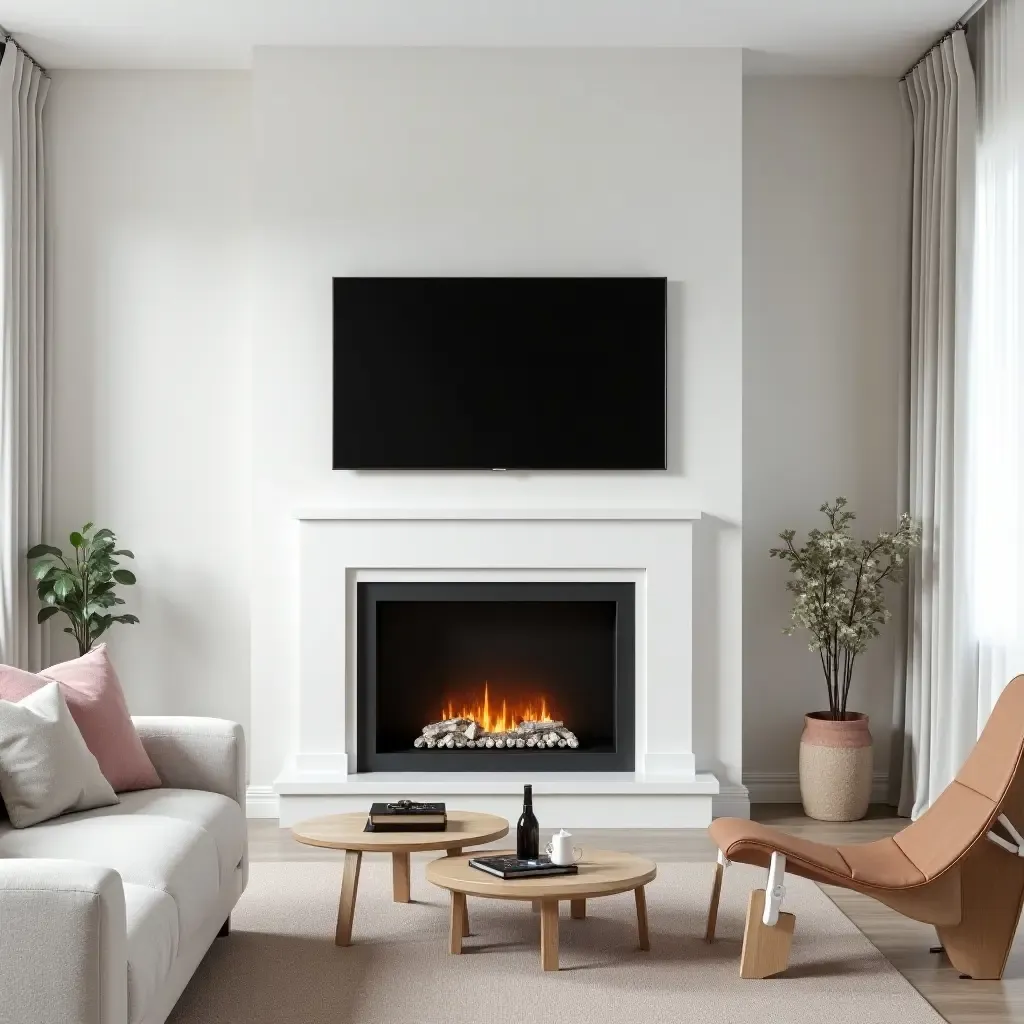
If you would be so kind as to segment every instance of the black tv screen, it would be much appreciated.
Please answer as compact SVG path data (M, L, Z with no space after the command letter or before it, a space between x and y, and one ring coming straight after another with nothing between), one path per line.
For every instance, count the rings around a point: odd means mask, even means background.
M334 278L333 461L334 469L504 469L623 470L664 469L666 465L666 278L370 278Z

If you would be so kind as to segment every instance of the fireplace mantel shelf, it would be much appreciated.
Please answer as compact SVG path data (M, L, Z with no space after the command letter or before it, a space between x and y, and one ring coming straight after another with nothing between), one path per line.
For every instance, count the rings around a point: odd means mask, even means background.
M568 508L531 509L527 508L423 509L383 508L378 509L310 507L297 509L293 514L293 518L304 521L501 521L594 521L627 522L631 521L668 522L699 520L703 515L699 510L663 508L632 509Z

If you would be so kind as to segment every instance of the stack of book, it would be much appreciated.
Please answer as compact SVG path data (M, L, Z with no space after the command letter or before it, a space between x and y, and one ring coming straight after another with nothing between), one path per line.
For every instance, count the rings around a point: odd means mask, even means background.
M576 864L562 866L553 864L548 856L525 859L510 855L498 855L473 858L468 863L478 869L507 880L548 876L569 875L578 873L578 868Z
M422 832L445 831L447 827L446 807L445 803L420 803L408 800L401 800L388 803L381 802L372 804L364 831L370 832Z

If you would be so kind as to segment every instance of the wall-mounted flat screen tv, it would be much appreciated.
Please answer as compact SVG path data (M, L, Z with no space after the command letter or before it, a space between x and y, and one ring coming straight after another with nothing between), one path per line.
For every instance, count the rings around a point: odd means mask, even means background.
M657 470L666 468L666 278L645 277L370 278L341 276L333 281L333 465L335 469Z

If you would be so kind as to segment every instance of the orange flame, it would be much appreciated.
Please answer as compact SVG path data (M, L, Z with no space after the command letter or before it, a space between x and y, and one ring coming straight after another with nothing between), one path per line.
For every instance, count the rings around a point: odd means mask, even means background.
M450 699L442 709L441 719L445 720L459 717L473 719L487 732L496 733L511 731L522 721L553 721L544 696L525 703L516 703L509 707L507 700L502 698L500 709L490 707L489 686L485 681L482 703L478 700L472 703L463 702L457 705Z

